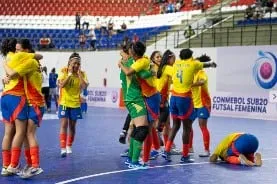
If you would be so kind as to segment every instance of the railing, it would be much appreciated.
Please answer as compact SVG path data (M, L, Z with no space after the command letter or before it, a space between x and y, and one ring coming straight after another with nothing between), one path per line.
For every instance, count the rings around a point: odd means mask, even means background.
M277 25L250 25L252 26L229 27L215 27L204 29L194 29L194 32L199 34L192 35L188 38L181 44L182 39L180 39L181 35L183 38L184 30L170 31L165 32L163 35L156 35L154 40L161 40L159 41L155 41L152 45L155 48L184 48L207 47L235 46L252 45L270 45L277 44ZM151 42L147 40L146 44L151 45L147 42ZM174 35L171 37L166 35Z

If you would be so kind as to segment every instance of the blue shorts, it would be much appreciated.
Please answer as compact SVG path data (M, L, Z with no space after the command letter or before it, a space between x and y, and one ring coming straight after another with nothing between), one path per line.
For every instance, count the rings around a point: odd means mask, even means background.
M147 110L147 116L149 123L153 122L159 118L160 106L161 97L160 93L157 93L149 97L144 97Z
M170 112L173 119L179 119L183 120L187 119L194 120L195 116L193 105L191 97L187 97L171 96L170 101Z
M35 124L39 127L42 120L43 115L45 111L45 107L40 107L28 106L28 119L32 120L34 123Z
M206 107L201 107L203 108L196 108L194 109L195 115L195 120L197 118L204 119L208 119L210 117L210 113Z
M1 101L1 108L2 112L3 122L8 123L15 123L13 122L17 119L22 120L27 120L27 113L28 109L25 96L16 96L7 94L7 95L2 96Z
M67 107L62 105L60 105L59 108L58 117L61 118L67 118L71 120L76 121L78 119L82 119L82 114L81 109L80 107L74 108Z

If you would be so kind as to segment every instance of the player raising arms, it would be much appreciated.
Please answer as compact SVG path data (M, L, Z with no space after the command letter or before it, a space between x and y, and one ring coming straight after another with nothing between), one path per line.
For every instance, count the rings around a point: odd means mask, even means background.
M210 156L210 152L209 148L210 144L210 134L207 125L208 118L210 117L211 107L211 100L208 89L208 77L205 71L204 70L200 70L195 74L192 86L192 93L194 108L195 114L195 118L198 118L200 128L202 133L204 146L204 152L200 154L199 153L199 157L208 157ZM202 56L195 59L201 62L207 62L211 60L209 56L203 55ZM191 132L190 145L190 147L193 151L192 147L193 137L193 128Z
M173 119L173 127L170 132L169 139L166 144L165 150L162 156L167 160L171 162L170 153L171 148L174 139L179 129L182 121L183 127L183 133L182 137L183 145L183 151L180 163L191 162L195 161L188 156L189 150L189 146L190 134L192 125L192 121L194 117L193 108L192 96L191 89L193 83L194 75L200 70L204 67L216 67L215 63L203 63L194 60L192 56L193 52L189 49L182 49L179 56L181 60L177 60L173 65L172 80L173 81L172 88L172 95L170 101L170 109L171 115Z
M82 119L81 104L80 96L82 89L85 89L88 85L87 77L84 71L81 71L80 64L81 66L81 58L78 53L74 53L69 57L68 66L62 69L58 76L58 82L60 90L59 109L58 115L60 119L61 124L60 129L60 138L61 156L65 158L67 154L72 153L72 144L74 140L76 127L77 119Z

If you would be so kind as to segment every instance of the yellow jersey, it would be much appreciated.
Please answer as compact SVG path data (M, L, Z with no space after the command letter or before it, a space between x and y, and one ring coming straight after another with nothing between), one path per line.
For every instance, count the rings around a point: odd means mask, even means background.
M64 106L72 108L76 108L80 107L81 103L81 100L80 95L82 90L81 87L81 82L77 74L73 74L70 78L67 84L62 88L60 88L60 93L59 104ZM67 68L63 68L59 73L58 75L58 79L56 79L60 82L66 79L68 75L68 70ZM82 75L84 80L87 82L87 77L85 73L85 72L82 71Z
M187 96L191 91L191 86L193 83L194 76L197 72L203 68L203 63L202 63L192 58L188 58L190 59L182 60L177 60L173 65L173 71L172 78L173 86L172 91L173 89L173 94L180 96Z
M140 84L143 96L148 97L149 97L157 93L157 91L155 83L156 83L155 78L154 76L153 76L146 79L141 79L143 78L138 77L139 84ZM131 68L135 70L136 72L137 73L144 70L150 70L150 59L147 57L145 56L135 61L131 66Z
M163 67L163 69L161 77L159 79L157 78L156 82L157 90L160 92L161 96L161 105L165 105L164 104L168 99L170 86L171 84L171 78L173 71L173 67L169 65L167 65Z
M217 147L215 149L213 154L214 154L220 157L221 158L226 158L227 154L227 151L231 145L239 136L243 134L244 133L233 133L228 135L217 145Z
M194 106L195 108L199 108L206 107L210 112L211 110L211 100L208 89L208 79L207 75L204 70L201 70L197 72L197 73L194 77L193 83L195 83L200 80L203 80L204 82L205 83L201 86L192 87L192 94Z
M9 52L6 59L7 59L7 63L8 67L16 71L19 75L20 76L13 77L9 82L9 83L4 85L3 94L3 95L8 94L14 95L17 96L21 96L25 95L24 87L24 83L23 76L33 70L33 68L30 68L29 64L33 62L34 62L34 58L35 54L31 53L22 52L14 53ZM30 60L30 63L26 65L20 65L24 62L27 61Z
M33 60L37 62L33 62L31 63L25 62L24 65L29 65L29 68L33 68L33 71L29 73L26 74L24 78L24 82L25 92L28 102L29 105L42 107L45 106L44 96L41 91L42 87L43 77L41 72L40 69L39 61Z

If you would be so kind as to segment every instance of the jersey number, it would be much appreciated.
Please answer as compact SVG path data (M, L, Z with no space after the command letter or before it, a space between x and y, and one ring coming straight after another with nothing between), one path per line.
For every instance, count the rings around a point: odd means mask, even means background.
M178 70L176 76L179 80L180 83L184 82L183 81L183 70Z

